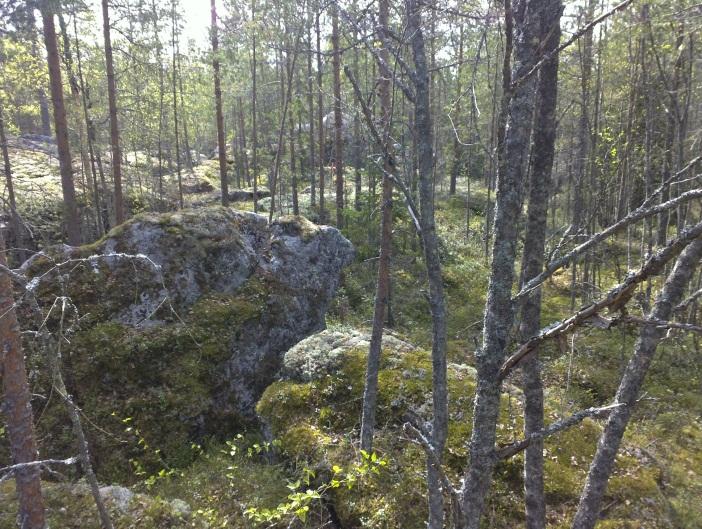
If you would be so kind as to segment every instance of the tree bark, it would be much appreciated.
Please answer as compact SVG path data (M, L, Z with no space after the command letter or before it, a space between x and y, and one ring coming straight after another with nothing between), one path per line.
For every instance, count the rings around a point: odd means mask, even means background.
M420 8L416 0L407 0L408 31L412 35L411 44L415 69L414 77L415 95L415 136L417 140L417 159L419 182L421 236L429 287L429 302L432 319L432 386L433 410L431 443L437 458L436 462L428 460L427 481L429 496L429 529L442 529L444 524L444 505L440 469L435 465L440 465L448 431L448 407L446 310L439 252L439 243L435 224L433 163L434 165L433 130L429 89L430 81L421 22Z
M558 77L558 54L553 54L540 70L537 89L538 108L535 115L526 231L521 270L522 283L540 274L543 268L549 200L556 134L557 89ZM543 438L537 437L525 450L524 479L526 522L527 529L543 529L545 525L544 469L543 464ZM526 438L544 429L543 388L540 359L536 353L522 368L525 409L524 434ZM560 38L560 18L562 10L561 0L548 0L544 5L539 38L544 53L551 53L557 48ZM521 309L520 333L523 341L537 334L541 326L541 292L538 288L525 300Z
M372 451L377 397L378 375L382 344L383 326L387 310L390 282L390 267L392 236L392 193L393 185L390 177L394 174L395 168L391 156L390 133L392 109L391 105L390 80L387 76L381 74L379 81L379 92L383 139L385 143L384 170L382 185L382 213L380 250L371 337L367 362L363 400L361 428L361 447L368 452ZM388 30L389 9L388 0L379 0L378 30L381 43L386 41ZM387 63L389 59L389 51L384 44L379 53L381 58Z
M341 56L339 38L339 16L337 3L333 2L331 7L332 15L332 37L333 59L333 81L334 103L334 120L335 124L334 135L334 165L336 180L336 223L338 228L342 228L344 223L344 185L343 162L343 151L342 130L343 126L341 104L341 87L340 70Z
M666 333L666 328L646 324L641 330L632 355L620 383L615 399L615 404L623 404L612 411L598 443L597 450L591 464L572 527L576 529L593 529L599 518L602 501L621 441L639 395L646 375L659 343ZM668 320L676 306L682 299L685 290L702 257L702 238L697 238L686 247L680 255L647 319L660 320Z
M212 52L213 56L212 60L213 68L215 104L216 110L216 118L218 149L221 195L222 206L227 207L229 203L229 198L227 172L226 147L224 133L224 123L222 107L222 96L220 76L220 63L218 55L218 38L216 4L216 0L211 0L211 36Z
M102 0L103 27L106 67L108 86L108 101L110 121L110 137L112 153L112 164L114 187L114 200L115 218L116 224L124 223L125 217L122 186L121 163L121 155L118 120L117 114L116 85L113 57L113 52L111 42L108 0Z
M73 246L79 246L81 241L79 217L77 207L75 189L73 179L72 159L71 155L60 65L54 20L54 13L49 11L46 5L41 10L43 24L44 38L46 45L52 103L53 107L56 138L59 159L63 197L64 221L68 238L68 243Z
M15 311L11 278L5 272L0 272L0 335L2 356L0 356L0 372L3 384L3 403L2 408L6 418L7 430L13 464L29 463L38 460L31 404L31 396L26 374L24 355L22 350L20 330ZM18 522L21 529L45 529L45 513L41 487L39 466L29 466L15 471L16 488L19 500ZM0 266L6 267L4 234L0 230Z
M503 359L514 317L511 296L514 274L524 181L533 113L535 81L532 77L514 87L510 102L508 115L509 125L506 130L504 161L500 164L497 186L491 270L484 319L482 347L475 353L478 378L473 425L469 453L470 461L466 471L462 495L466 529L478 529L486 497L490 487L495 463L494 454L500 399L500 383L498 375ZM518 79L532 68L537 58L538 36L537 30L544 3L540 0L520 0L516 7L515 18L516 26L514 79Z
M317 6L317 11L315 19L316 44L317 60L317 70L316 74L317 84L317 107L318 129L319 167L319 218L320 222L325 222L326 218L324 189L325 185L324 163L325 159L324 132L324 124L322 73L322 63L321 40L319 3Z

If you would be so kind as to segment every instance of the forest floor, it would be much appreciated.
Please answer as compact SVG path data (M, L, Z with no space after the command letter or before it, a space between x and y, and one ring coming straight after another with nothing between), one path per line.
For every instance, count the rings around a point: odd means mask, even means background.
M427 398L428 387L401 382L386 403L390 419L380 430L379 453L385 464L376 478L352 466L358 455L352 441L357 422L358 403L350 407L331 389L319 383L281 385L274 388L281 410L290 410L289 423L273 428L282 436L273 443L254 431L224 444L216 442L194 447L194 462L186 468L164 468L155 473L124 481L156 501L142 499L139 510L118 517L118 527L252 527L257 516L270 524L288 525L291 516L307 527L318 527L329 518L327 505L306 492L327 491L338 464L341 480L357 479L361 484L333 495L340 516L356 520L363 528L423 527L422 485L423 455L401 436L392 419L392 402ZM661 343L610 483L601 529L657 527L702 528L702 372L699 339L675 333ZM448 308L449 360L454 366L471 366L480 334L489 269L485 253L485 215L488 191L474 180L469 191L463 186L451 197L437 189L436 207ZM623 327L606 330L583 327L561 344L548 345L542 352L549 422L584 408L610 404L635 339L635 329ZM392 332L425 351L430 349L431 333L426 284L419 244L400 196L396 195L391 300ZM345 271L340 290L327 318L328 327L341 331L369 328L373 308L379 211L374 205L355 212L351 194L343 234L357 246L357 260ZM547 460L549 528L568 528L602 423L588 420L573 430L548 440ZM20 209L47 241L56 241L60 228L60 195L55 158L48 152L31 152L13 145L10 152ZM522 527L520 457L500 467L488 519L491 527ZM617 283L627 273L626 239L611 239L592 256L599 269L599 282L588 295L595 295ZM542 322L544 326L568 315L572 307L570 270L563 270L544 285ZM94 527L85 515L77 526L71 520L71 513L90 512L89 502L65 501L67 492L57 483L47 485L56 506L52 509L56 527ZM208 180L214 190L186 194L186 205L195 206L217 201L217 162L210 160L195 168L195 175L186 177L187 186ZM518 375L507 384L501 437L505 443L520 436ZM471 426L464 416L456 417L452 423L454 443L450 441L452 476L457 480ZM399 372L422 372L429 365L423 352L387 367L388 382ZM352 354L337 383L356 388L362 376ZM175 516L159 499L182 499L192 508L189 514ZM320 215L307 193L300 193L302 213L314 219ZM469 415L471 394L453 394L452 405ZM458 369L455 392L471 390ZM5 483L0 490L0 504L12 498L13 492ZM386 488L392 482L415 488L412 494ZM320 405L295 407L300 394ZM350 415L338 420L324 415L326 409ZM10 516L0 516L0 529L9 528ZM234 203L236 209L252 209L252 202ZM167 186L172 195L175 183L171 178ZM412 524L405 519L407 512L416 518ZM333 193L325 201L333 209ZM585 301L578 292L576 306ZM290 429L305 424L307 430ZM282 208L290 208L287 196Z

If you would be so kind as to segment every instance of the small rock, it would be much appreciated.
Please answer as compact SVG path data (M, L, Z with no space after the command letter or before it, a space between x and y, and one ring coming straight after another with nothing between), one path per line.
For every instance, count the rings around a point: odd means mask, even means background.
M125 487L117 486L106 486L100 488L100 493L104 501L111 501L121 512L126 513L130 502L134 496L134 493Z

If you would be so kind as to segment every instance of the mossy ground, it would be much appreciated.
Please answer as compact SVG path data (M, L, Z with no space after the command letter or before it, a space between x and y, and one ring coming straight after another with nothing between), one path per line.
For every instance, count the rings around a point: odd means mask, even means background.
M100 412L88 417L103 480L138 484L167 466L179 470L157 481L148 492L166 498L180 497L190 503L196 519L215 526L250 527L242 512L249 506L272 506L286 499L285 482L298 480L303 468L315 468L319 481L328 478L329 467L359 460L356 442L365 365L364 350L349 351L339 372L308 382L280 381L269 387L258 406L282 448L276 459L229 456L221 442L207 438L190 419L204 412L202 402L213 388L209 360L220 358L222 337L236 328L236 315L255 314L262 306L252 300L210 296L194 307L182 326L135 334L117 325L98 326L73 342L66 362L67 374L83 390L77 398L94 402ZM675 334L662 344L646 383L645 394L629 428L607 494L601 529L676 527L690 529L702 527L702 441L699 342ZM428 415L431 365L428 352L431 334L425 280L419 244L399 195L394 208L395 222L391 304L395 330L421 349L399 356L385 350L381 374L376 449L390 464L375 480L350 490L334 491L332 498L339 516L353 527L423 527L425 517L424 454L398 430L406 409ZM445 461L451 478L457 482L466 460L475 382L469 366L480 332L489 269L485 253L484 229L487 191L473 180L470 201L463 187L456 198L437 194L437 216L448 307L451 421ZM569 339L564 348L551 343L543 349L549 423L582 408L610 402L635 340L635 328L617 328L607 331L584 328ZM589 420L548 440L545 451L549 528L568 528L601 428L600 421ZM364 328L372 317L378 235L379 210L377 200L360 211L345 210L345 234L357 247L357 261L347 270L328 324ZM487 511L486 527L523 528L521 457L500 464ZM544 285L543 324L559 319L570 313L570 270L564 270ZM626 246L619 237L606 243L599 254L599 284L603 290L621 280L627 271ZM498 431L500 443L519 438L522 426L520 392L508 384ZM63 446L69 454L70 438L64 416L39 413L39 430L63 437ZM244 428L228 417L221 421L220 441ZM100 385L114 388L114 399L97 402ZM302 196L303 214L317 219L319 211ZM137 476L128 459L140 460L146 474ZM328 218L335 218L333 195L327 198ZM204 454L190 447L193 440L203 441ZM146 396L143 389L147 384L161 389ZM173 415L174 407L190 410L186 415ZM320 506L316 513L324 519L326 511Z

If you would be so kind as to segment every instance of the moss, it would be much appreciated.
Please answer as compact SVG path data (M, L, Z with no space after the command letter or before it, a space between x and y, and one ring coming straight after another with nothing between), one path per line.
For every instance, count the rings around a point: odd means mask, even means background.
M285 235L300 237L304 242L308 242L319 232L320 228L315 224L304 217L300 216L283 216L275 221L277 225L281 227Z
M300 384L288 381L280 381L272 384L265 390L257 405L257 413L266 418L268 423L275 435L279 435L295 419L308 415L312 412L314 404L312 400L313 389L311 384Z
M193 461L191 443L212 436L224 439L246 423L235 411L236 403L213 402L224 383L221 366L231 356L230 343L245 323L261 314L266 306L263 285L256 283L233 295L214 294L201 297L181 322L139 329L113 322L98 323L76 333L66 351L65 360L71 390L92 423L100 425L100 430L90 430L92 449L101 478L129 482L137 479L128 461L137 459L148 471L157 471L165 465L182 466ZM73 441L63 407L54 400L46 410L38 424L45 443L51 450L72 450ZM214 430L205 429L204 424L216 425Z

